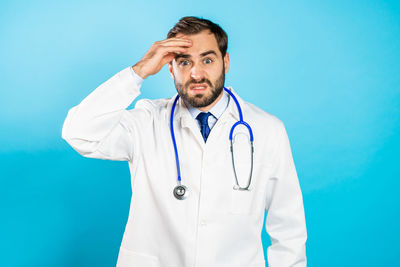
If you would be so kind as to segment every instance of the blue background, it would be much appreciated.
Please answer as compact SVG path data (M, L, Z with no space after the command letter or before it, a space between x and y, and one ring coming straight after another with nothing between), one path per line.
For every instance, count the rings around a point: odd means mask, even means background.
M308 231L307 252L309 266L400 266L399 225L399 183L400 33L400 5L398 1L346 1L342 0L316 1L197 1L115 1L3 1L0 10L0 79L1 83L0 112L0 208L0 266L114 266L128 214L131 191L128 163L83 158L61 139L62 124L69 110L102 83L122 69L137 62L154 41L164 39L169 29L184 15L202 16L220 24L229 35L230 70L227 75L226 86L233 86L244 99L279 117L286 125L303 193ZM176 91L166 66L160 73L145 79L140 98L170 98ZM265 230L262 234L265 250L270 242Z

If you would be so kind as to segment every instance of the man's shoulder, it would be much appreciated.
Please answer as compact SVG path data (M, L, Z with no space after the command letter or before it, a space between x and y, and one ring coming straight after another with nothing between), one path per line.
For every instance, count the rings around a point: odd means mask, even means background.
M282 120L275 115L262 109L254 104L245 101L245 110L243 111L244 121L248 120L247 122L249 123L255 132L262 133L257 137L263 137L260 139L267 138L273 136L273 140L278 140L285 132L285 126Z
M262 109L254 104L251 103L246 101L242 101L245 103L245 108L243 112L244 120L246 120L246 115L244 114L248 114L249 118L253 121L258 124L261 124L265 126L275 127L279 127L283 125L283 122L275 115Z
M134 108L128 109L126 114L127 114L129 118L136 121L140 121L140 123L143 123L155 121L160 121L167 118L167 110L168 104L172 98L165 98L153 99L144 98L137 100L135 104L134 103Z
M145 107L158 109L159 108L166 108L171 99L172 98L165 98L151 99L143 98L145 99L141 99L136 102L135 108L140 108Z
M144 110L154 115L164 112L165 112L171 100L171 98L164 98L152 99L145 98L138 100L135 105L134 109L130 111L135 112L134 110Z

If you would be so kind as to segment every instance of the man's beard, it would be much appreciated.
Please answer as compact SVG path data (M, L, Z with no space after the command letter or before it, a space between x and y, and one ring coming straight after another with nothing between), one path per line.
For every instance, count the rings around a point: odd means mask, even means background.
M198 81L192 79L187 82L182 87L182 83L177 83L175 79L175 86L180 96L184 101L193 107L198 108L205 107L213 103L218 97L221 93L223 89L225 80L225 69L223 65L222 73L216 81L214 87L208 79L204 78ZM202 83L206 83L209 87L212 94L206 97L205 98L204 93L199 93L192 96L189 95L189 86L192 84L199 84Z

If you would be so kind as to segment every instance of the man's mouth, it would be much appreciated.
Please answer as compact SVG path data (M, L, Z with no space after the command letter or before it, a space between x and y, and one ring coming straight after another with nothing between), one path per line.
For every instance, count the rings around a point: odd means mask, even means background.
M191 84L189 88L191 91L196 92L201 92L207 89L208 85L205 83L201 83L203 84Z

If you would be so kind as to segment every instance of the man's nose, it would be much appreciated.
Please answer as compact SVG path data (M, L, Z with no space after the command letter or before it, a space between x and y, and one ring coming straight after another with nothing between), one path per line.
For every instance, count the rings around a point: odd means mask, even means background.
M204 72L202 68L200 66L196 65L191 68L191 78L195 80L199 80L203 78L204 76Z

